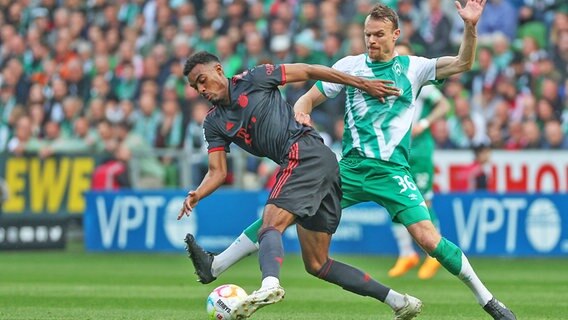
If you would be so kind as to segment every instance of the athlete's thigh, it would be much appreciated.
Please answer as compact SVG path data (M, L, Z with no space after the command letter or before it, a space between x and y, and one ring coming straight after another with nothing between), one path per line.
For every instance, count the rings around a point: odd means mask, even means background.
M296 216L284 209L278 207L272 204L267 204L264 209L262 219L262 225L261 230L270 227L275 228L282 233L289 226L295 222Z
M365 201L364 199L363 182L365 174L365 170L362 166L363 159L359 158L344 157L339 162L342 195L341 206L342 208L346 208L361 202Z
M382 163L375 166L369 166L369 173L365 178L364 185L369 201L373 201L384 207L389 213L393 221L399 222L398 214L403 211L407 211L411 208L424 206L424 200L413 179L408 169L402 166ZM422 218L423 210L418 210L418 212Z
M297 232L302 252L302 257L306 265L323 265L327 261L329 253L329 249L331 238L331 234L323 232L319 232L306 229L300 225L297 225Z

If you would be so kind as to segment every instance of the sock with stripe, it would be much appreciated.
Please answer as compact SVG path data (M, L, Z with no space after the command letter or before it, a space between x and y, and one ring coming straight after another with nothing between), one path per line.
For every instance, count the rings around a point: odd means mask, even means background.
M282 240L282 234L276 229L272 227L269 227L262 230L259 235L259 241L260 245L259 250L259 259L262 275L262 279L266 279L268 277L279 279L280 271L284 256Z
M442 238L436 248L430 255L435 258L449 271L460 279L463 283L467 285L474 294L478 302L481 306L485 306L493 296L477 276L467 258L463 253L460 248L447 239Z
M369 275L354 267L332 259L328 259L326 263L322 267L318 273L318 277L328 282L338 285L344 289L359 295L372 297L391 306L395 311L404 306L404 296L374 280Z

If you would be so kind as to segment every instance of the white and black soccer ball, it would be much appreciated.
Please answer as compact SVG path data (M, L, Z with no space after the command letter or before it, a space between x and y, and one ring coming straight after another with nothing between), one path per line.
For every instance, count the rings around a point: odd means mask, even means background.
M232 284L224 284L214 289L208 296L206 308L209 316L208 319L215 320L233 320L231 316L231 312L238 303L247 297L246 291L239 286Z

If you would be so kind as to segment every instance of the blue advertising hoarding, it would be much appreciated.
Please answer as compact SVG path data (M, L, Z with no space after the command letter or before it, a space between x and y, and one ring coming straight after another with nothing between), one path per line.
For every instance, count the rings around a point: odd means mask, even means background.
M220 190L199 203L190 217L178 221L177 216L186 194L182 191L158 191L87 192L87 209L84 218L85 244L88 251L182 251L184 246L183 239L187 232L191 232L206 249L216 252L223 250L252 222L259 217L267 197L267 192ZM442 233L461 247L467 254L501 256L559 256L568 254L568 216L564 195L509 195L479 194L447 194L435 196L434 207L439 216ZM390 219L386 210L375 204L365 203L344 210L341 223L333 239L331 250L336 253L376 254L395 254L397 250L390 227ZM284 235L284 245L287 252L300 252L294 227L287 229Z
M566 195L560 194L516 194L498 195L488 194L459 194L437 195L434 199L434 207L440 217L442 233L461 247L463 251L471 255L516 256L568 256L568 199Z

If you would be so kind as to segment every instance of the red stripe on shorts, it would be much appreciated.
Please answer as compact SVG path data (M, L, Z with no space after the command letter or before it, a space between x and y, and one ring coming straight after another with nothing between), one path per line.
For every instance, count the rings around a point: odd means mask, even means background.
M291 175L293 170L299 165L299 161L298 143L295 143L291 148L289 152L289 158L290 160L288 166L284 169L280 178L276 183L270 195L270 199L278 197L278 196L281 191L283 185L284 185Z

